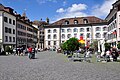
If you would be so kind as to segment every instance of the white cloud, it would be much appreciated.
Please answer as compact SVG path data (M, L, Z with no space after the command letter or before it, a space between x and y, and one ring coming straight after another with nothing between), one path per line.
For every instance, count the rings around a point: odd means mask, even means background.
M82 12L82 11L87 9L87 5L83 4L72 4L72 6L65 9L61 8L57 9L56 12L60 13L56 16L57 20L59 19L71 17L82 17L88 15L86 13Z
M85 4L71 4L73 5L65 9L64 8L60 8L57 10L55 11L59 14L57 15L56 15L52 22L56 21L63 18L79 17L90 16L97 16L95 17L105 18L108 14L109 13L111 8L112 8L112 4L116 2L114 1L118 1L116 0L104 0L104 2L100 5L101 4L97 5L92 6L94 7L89 7ZM84 10L86 10L85 13ZM88 10L89 8L89 11L87 11Z
M62 13L66 11L62 8L59 9L55 12Z
M101 5L96 5L94 6L92 12L91 10L92 14L93 15L99 17L105 18L108 14L109 13L111 8L112 8L112 4L117 0L105 0L105 2Z
M70 6L67 10L69 11L67 12L75 12L85 10L87 9L87 5L83 4L73 4L71 8Z

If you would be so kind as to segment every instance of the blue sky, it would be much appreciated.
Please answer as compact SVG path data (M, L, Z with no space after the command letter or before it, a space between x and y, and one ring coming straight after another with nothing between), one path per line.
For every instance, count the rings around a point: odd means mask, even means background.
M72 17L76 17L89 16L94 16L104 19L107 15L112 7L112 4L117 0L0 0L0 4L1 3L5 6L13 8L18 13L22 14L24 11L25 9L26 11L27 16L30 20L34 21L32 20L40 20L42 18L44 20L46 20L47 16L49 18L51 23L55 21L60 19L70 17L68 18Z

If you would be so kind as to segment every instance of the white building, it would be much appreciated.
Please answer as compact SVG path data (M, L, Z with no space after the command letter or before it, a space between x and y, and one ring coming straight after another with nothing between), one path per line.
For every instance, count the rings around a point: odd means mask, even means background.
M117 46L117 43L120 42L120 1L119 0L117 1L113 4L113 7L110 11L110 12L106 18L106 19L108 23L108 29L107 38L107 42L111 44L111 48L113 45L114 47Z
M4 7L1 3L0 6L0 46L3 50L6 46L15 47L16 43L16 18L13 12L13 9L9 7Z
M45 26L45 44L44 44L46 48L59 48L61 43L69 39L70 38L75 37L79 39L80 39L80 36L83 36L83 38L85 41L85 42L90 44L94 39L100 40L104 39L107 32L107 27L106 23L107 25L106 21L103 20L99 18L92 16L88 17L84 17L72 18L68 18L62 19L52 24Z

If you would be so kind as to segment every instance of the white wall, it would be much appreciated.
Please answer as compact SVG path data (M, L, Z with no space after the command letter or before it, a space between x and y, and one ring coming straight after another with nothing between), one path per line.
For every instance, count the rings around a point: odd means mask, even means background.
M12 15L5 12L4 15L4 16L8 18L8 22L6 22L8 23L4 22L4 44L16 44L16 40L15 41L14 43L13 41L13 37L15 37L15 40L16 38L16 17ZM11 28L11 34L9 33L5 33L5 27L10 28ZM5 42L5 36L8 36L8 42ZM12 20L12 22L11 20L12 24L9 24L9 18L13 19ZM9 42L9 36L11 36L12 40L12 42ZM13 20L15 20L15 25L13 25ZM15 29L15 34L13 34L13 29Z
M104 26L105 27L109 27L106 25L99 25L95 26L92 26L93 32L92 36L93 34L93 39L101 40L104 39L103 34L106 33L107 33L107 31L103 31ZM96 33L100 33L101 35L101 37L100 38L96 38ZM100 28L100 31L96 31L97 26L98 27Z
M2 39L3 31L2 30L3 24L2 20L3 22L2 17L2 15L3 11L0 11L0 42L2 42Z
M104 39L103 34L104 32L108 32L107 31L103 31L103 27L107 27L107 25L100 25L96 26L92 26L92 29L91 28L91 26L86 26L76 27L78 26L74 27L70 26L72 27L61 27L61 30L64 29L66 31L64 32L61 31L61 42L62 44L62 41L65 41L69 39L68 37L67 39L67 35L70 34L71 34L71 37L70 38L74 37L74 34L77 34L76 38L80 39L80 34L83 34L83 39L85 40L89 40L91 43L92 38L95 39L99 39L97 40ZM59 38L60 34L59 35L60 31L59 33L60 30L58 26L58 28L56 27L57 28L45 28L45 44L46 48L48 45L48 41L51 41L51 46L53 46L53 42L56 41L57 41L57 46L59 46L59 44L60 38L59 40L60 36ZM57 30L57 39L53 39L53 37L53 35L56 34L55 32L54 34L53 32L54 29L58 29ZM95 34L99 32L101 35L101 37L100 38L96 38L95 35ZM96 27L100 27L101 29L101 31L97 31L96 33ZM90 33L90 38L87 38L87 33ZM65 34L65 39L62 39L62 34ZM84 32L80 32L81 27L82 28L84 29ZM51 35L52 37L51 39L48 39L48 35ZM75 32L74 32L74 28L75 28L79 31ZM67 29L71 29L71 32L67 32ZM50 33L48 33L48 30L50 29L52 32ZM87 31L87 27L88 29L89 27L90 31Z

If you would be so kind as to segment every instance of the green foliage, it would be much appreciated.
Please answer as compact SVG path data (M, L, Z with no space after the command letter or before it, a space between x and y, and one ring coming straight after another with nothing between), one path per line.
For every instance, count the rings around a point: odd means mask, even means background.
M7 52L10 53L8 52L12 53L13 52L12 48L11 48L8 46L5 47L5 52Z
M79 43L77 38L71 38L65 42L61 45L61 48L64 50L74 51L79 49L80 43Z
M67 42L65 42L61 44L61 49L66 50L67 50Z
M77 38L70 38L67 42L67 49L71 51L74 51L79 49L80 43L79 43Z
M120 49L120 42L117 44L117 48Z
M105 46L105 50L110 50L111 47L109 43L105 43L104 46Z
M10 52L10 47L8 46L5 47L5 52Z

